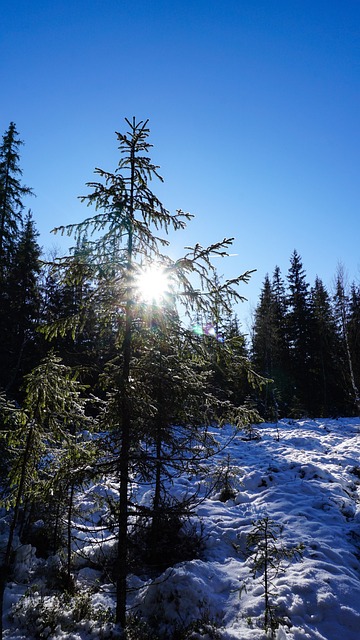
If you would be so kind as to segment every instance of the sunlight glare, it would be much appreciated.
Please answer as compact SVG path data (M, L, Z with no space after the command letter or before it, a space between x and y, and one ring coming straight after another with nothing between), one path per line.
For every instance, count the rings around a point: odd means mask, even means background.
M137 278L137 282L136 285L141 298L145 302L159 304L169 291L169 281L167 275L161 267L157 265L152 265L141 271Z

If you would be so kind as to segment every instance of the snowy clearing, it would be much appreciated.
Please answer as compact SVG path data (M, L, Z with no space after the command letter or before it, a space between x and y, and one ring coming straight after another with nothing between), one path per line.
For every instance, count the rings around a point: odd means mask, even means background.
M223 503L215 493L198 504L195 525L203 532L204 549L198 558L175 565L154 579L140 575L129 576L129 610L140 613L146 620L157 615L160 631L170 639L174 628L187 625L205 615L217 625L218 637L224 640L261 640L271 637L281 640L360 640L360 419L281 420L278 424L262 424L255 427L261 439L246 440L241 431L218 456L218 460L229 460L234 497ZM52 596L41 595L42 573L51 569L56 557L45 560L38 559L29 545L18 548L15 574L5 593L4 638L18 640L36 638L83 640L111 637L111 623L104 618L99 621L70 620L65 607ZM97 588L100 572L86 560L86 552L111 556L113 540L110 534L95 525L101 516L92 514L93 530L90 534L76 530L76 549L83 552L75 558L75 577L87 599L88 612L110 611L114 605L114 585L103 583ZM290 551L303 544L302 555L284 559L269 570L271 582L270 599L277 628L273 633L264 631L264 571L254 572L254 554L247 549L248 535L259 521L274 526L276 547ZM54 624L50 619L48 629L26 631L29 613L15 605L24 593L34 612L40 598L50 612L64 608ZM78 503L84 512L91 510L96 498L116 491L109 481L103 484L99 483L78 496ZM182 496L204 480L182 477L173 486L174 495ZM227 427L216 433L218 440L225 442L231 431ZM6 518L0 521L0 534L6 539ZM103 546L91 546L91 540L103 540ZM211 636L195 634L189 637L207 639Z

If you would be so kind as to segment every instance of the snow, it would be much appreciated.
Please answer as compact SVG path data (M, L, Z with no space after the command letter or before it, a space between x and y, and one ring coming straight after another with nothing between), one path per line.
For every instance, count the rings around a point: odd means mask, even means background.
M241 431L232 440L230 426L214 432L221 445L229 438L229 444L216 458L218 464L225 463L228 457L235 472L233 480L236 496L226 502L219 501L219 492L205 497L206 480L184 477L174 481L173 494L183 496L196 487L203 487L203 500L199 503L195 520L204 537L204 549L199 557L170 567L155 579L148 576L129 576L129 608L147 618L157 616L160 631L169 638L176 625L187 625L205 615L217 624L217 632L222 640L263 640L270 637L280 640L360 640L360 419L283 420L278 423L256 425L260 440L247 440ZM298 555L282 562L277 575L273 574L272 601L279 624L273 635L264 632L264 580L260 571L254 577L253 558L247 551L248 535L255 523L266 518L280 528L277 543L289 550L303 544L302 558ZM24 621L20 614L14 615L12 608L25 589L18 581L8 586L5 595L5 638L11 640L32 639L22 627ZM76 629L66 630L66 624L57 626L53 632L43 636L50 639L85 640L106 637L106 627L81 623ZM29 547L19 547L16 571L17 578L28 576L28 588L33 583L38 561ZM91 606L105 611L114 606L114 586L108 584L91 591ZM99 572L82 558L77 561L77 582L82 589L98 584ZM103 528L94 526L90 537L104 542L101 553L111 552L113 541ZM116 495L116 486L109 480L107 485L96 484L93 495ZM77 499L84 512L91 501L91 491L87 490ZM97 554L82 531L77 543ZM144 505L150 499L146 488L138 498ZM206 634L191 637L209 638Z

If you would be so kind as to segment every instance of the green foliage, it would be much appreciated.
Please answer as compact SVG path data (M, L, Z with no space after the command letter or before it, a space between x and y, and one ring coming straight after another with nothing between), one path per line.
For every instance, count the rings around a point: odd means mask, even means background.
M32 190L26 186L22 185L19 178L22 174L19 164L20 159L19 150L23 143L18 137L18 133L15 124L11 122L8 129L3 136L2 143L0 146L0 275L2 280L6 269L6 264L9 264L18 236L22 221L23 199L26 196L32 194Z
M272 602L276 595L275 588L275 580L279 573L284 570L284 561L289 561L293 559L300 560L305 546L301 543L295 546L290 547L285 547L280 540L280 535L282 531L282 526L275 522L266 516L253 523L253 527L247 537L247 550L251 560L251 567L254 579L260 574L262 583L264 587L264 626L266 631L270 630L272 639L275 637L275 631L278 626L279 621L276 615L276 605Z
M61 364L61 359L52 354L26 377L26 390L23 408L19 408L5 398L1 398L1 410L8 428L1 432L10 458L7 485L3 495L3 504L7 510L14 509L11 521L7 546L3 559L4 567L8 568L10 562L14 535L18 522L21 505L37 503L36 501L46 502L57 487L53 484L57 477L54 473L54 462L57 458L57 449L61 447L62 457L67 449L72 464L66 463L67 483L75 465L79 464L80 457L79 450L80 446L77 441L77 430L83 427L89 427L89 420L85 414L85 403L80 394L81 388L70 369Z
M224 502L235 497L241 485L241 479L242 471L238 466L231 464L230 454L227 454L224 460L212 470L209 480L212 490L218 493L220 501Z

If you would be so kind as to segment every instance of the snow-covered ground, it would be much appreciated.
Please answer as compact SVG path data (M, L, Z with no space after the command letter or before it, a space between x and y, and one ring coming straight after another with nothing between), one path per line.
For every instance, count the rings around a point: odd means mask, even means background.
M156 613L169 640L174 625L186 625L203 616L216 622L218 637L224 640L262 640L267 637L285 640L360 640L360 419L341 419L333 420L283 420L276 424L263 424L256 427L260 439L246 440L240 432L217 457L230 466L234 497L223 503L216 492L199 504L197 512L204 534L204 550L199 558L175 565L152 581L133 576L129 580L131 610L140 612L145 618ZM248 534L260 523L266 523L274 533L276 547L290 550L303 544L302 557L297 554L268 569L272 584L270 601L280 625L272 636L264 633L264 573L260 570L254 574L254 555L248 547ZM14 582L6 591L5 637L9 640L30 640L31 636L21 628L25 617L21 614L9 616L11 605L25 589ZM68 631L66 621L50 633L39 637L52 639L84 640L106 637L106 625L98 629L82 623ZM106 609L113 606L113 586L109 584L91 595L92 606ZM78 580L86 587L99 575L79 559L77 564L79 569ZM192 491L197 480L183 477L174 484L174 494L180 496ZM18 581L24 580L33 560L19 549ZM216 437L225 442L231 430L224 428ZM90 493L81 497L85 509ZM209 639L205 634L190 637ZM96 492L105 491L105 487L97 486Z

